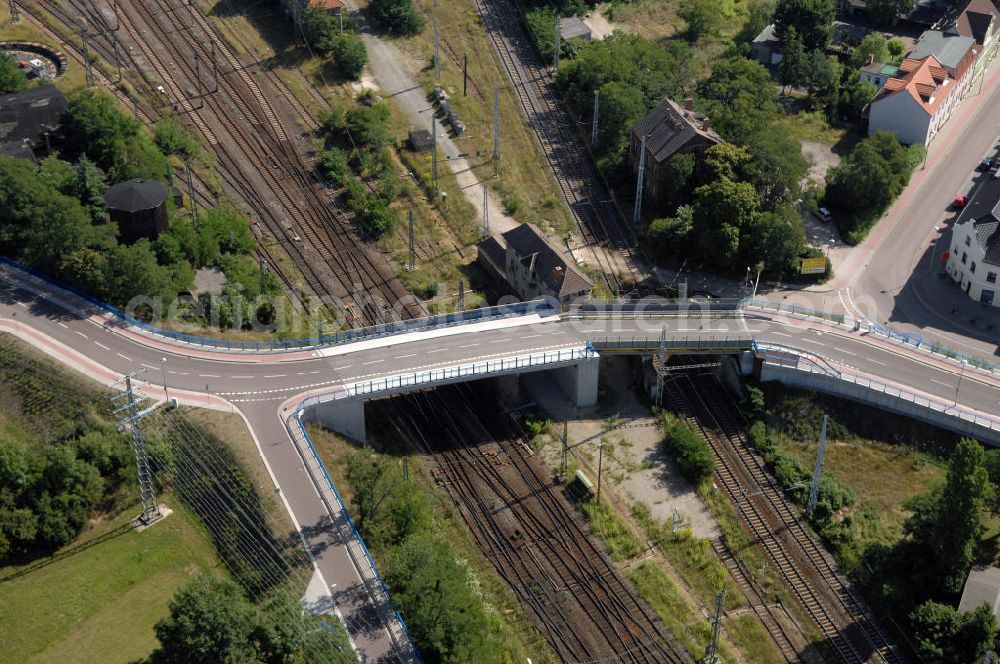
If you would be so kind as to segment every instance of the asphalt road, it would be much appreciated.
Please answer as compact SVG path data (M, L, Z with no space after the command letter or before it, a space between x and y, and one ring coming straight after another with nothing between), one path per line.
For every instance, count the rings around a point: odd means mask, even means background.
M331 389L336 385L431 368L538 351L583 346L587 341L628 337L658 338L663 325L673 337L753 336L760 341L799 348L824 357L843 366L948 402L956 398L962 406L988 414L1000 411L1000 379L967 370L960 380L957 367L881 339L807 321L754 313L736 317L675 317L651 320L617 319L564 320L560 317L511 319L366 341L331 349L268 354L228 354L206 349L184 348L108 324L73 296L52 287L44 290L21 280L24 276L7 269L0 278L0 329L13 331L64 363L107 383L136 368L147 367L150 384L159 385L164 367L171 394L188 404L230 409L242 413L327 586L333 585L336 604L360 653L370 661L388 653L387 633L370 604L358 567L331 522L345 516L331 511L323 502L290 436L288 418L291 408L307 394ZM163 396L155 387L152 397Z
M883 323L890 322L895 329L917 332L925 336L943 340L970 354L990 357L997 354L1000 335L972 330L959 324L951 317L942 313L951 310L952 302L926 301L913 289L914 281L928 278L929 262L935 259L932 241L938 237L935 227L943 229L953 220L954 214L949 208L956 194L971 192L981 176L974 170L984 156L993 155L1000 136L1000 66L996 61L987 69L982 85L975 83L942 131L929 146L926 165L916 170L910 184L865 241L855 249L838 270L830 291L822 295L813 294L810 299L818 308L865 314ZM954 298L967 298L955 289Z

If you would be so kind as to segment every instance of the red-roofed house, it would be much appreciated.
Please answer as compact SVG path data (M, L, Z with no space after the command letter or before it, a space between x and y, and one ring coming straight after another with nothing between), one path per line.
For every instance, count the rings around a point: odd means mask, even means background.
M908 58L903 60L896 76L888 80L872 102L869 115L869 134L879 131L894 132L901 143L928 145L952 113L971 81L978 48L974 43L954 67L946 67L932 54L918 60Z

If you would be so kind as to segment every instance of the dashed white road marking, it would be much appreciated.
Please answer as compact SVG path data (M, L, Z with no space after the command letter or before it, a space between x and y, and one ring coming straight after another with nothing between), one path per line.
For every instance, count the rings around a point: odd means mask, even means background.
M288 375L286 374L278 374L276 375L265 375L264 378L272 378L285 377Z
M928 379L932 382L949 388L954 387L948 383L943 382L936 379Z
M536 334L532 335L527 335L520 337L522 339L526 339L538 337L543 336L540 334Z
M367 365L384 362L384 360L382 359L377 359L379 360L374 360L366 362L363 362L362 365Z
M394 359L402 359L416 356L418 354L416 353L413 353L409 354L397 356L396 355Z
M99 342L95 341L94 343L98 346L107 351L110 351L110 348Z
M820 346L824 346L827 344L817 341L811 339L803 338L801 341L812 344Z
M17 301L16 303L21 306L25 308L29 307L28 306L26 303L19 301Z
M75 333L81 336L86 339L87 337L88 339L87 335L82 332L81 332L78 330L73 330Z
M342 366L333 368L334 371L338 371L346 369L351 367L353 365L344 365ZM320 373L318 372L310 372L313 373Z
M217 375L205 374L199 374L199 377L219 378L222 376Z
M68 329L68 326L61 322L57 321L56 324L61 327Z
M443 352L449 349L445 348L440 348L438 349L432 349L427 351L428 355L430 353L436 353Z
M129 362L133 362L132 358L129 357L120 353L117 353L115 354Z
M475 347L481 345L478 343L474 343L470 344L462 345L457 346L457 348L468 348Z
M146 368L155 370L158 368L151 365L145 363L141 363L141 366L146 367Z
M793 335L781 332L780 332L775 331L771 333L778 336L788 337L791 338Z
M852 356L857 357L857 353L841 349L839 349L839 352Z
M867 357L866 361L872 363L877 364L881 366L887 366L886 363L874 359L868 358Z
M250 375L234 375L230 378L237 379L251 379L255 377L251 375Z

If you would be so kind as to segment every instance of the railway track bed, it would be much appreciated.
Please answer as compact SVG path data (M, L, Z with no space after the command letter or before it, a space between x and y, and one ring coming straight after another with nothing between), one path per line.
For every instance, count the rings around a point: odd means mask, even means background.
M453 500L481 550L512 590L562 662L610 661L679 663L692 661L617 570L601 547L593 542L585 525L560 486L549 479L513 422L463 385L372 404L411 445L434 460L436 482Z

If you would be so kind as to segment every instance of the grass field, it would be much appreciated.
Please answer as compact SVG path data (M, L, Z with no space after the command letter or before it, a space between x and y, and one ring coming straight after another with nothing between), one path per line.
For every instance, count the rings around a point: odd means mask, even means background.
M49 558L43 558L23 567L0 567L0 664L50 663L127 663L146 656L158 645L153 630L154 623L167 615L169 599L179 587L201 572L221 574L213 546L188 515L174 504L175 514L139 533L128 526L138 508L132 505L114 517L94 525L78 539Z

